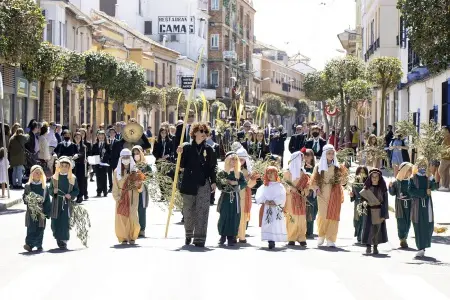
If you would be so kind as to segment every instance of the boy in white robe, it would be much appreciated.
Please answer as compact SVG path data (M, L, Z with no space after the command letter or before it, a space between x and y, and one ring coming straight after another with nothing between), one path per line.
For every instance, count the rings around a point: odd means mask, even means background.
M258 188L255 197L256 203L260 204L264 204L264 210L261 229L262 235L261 239L268 242L269 249L275 248L275 242L287 242L287 234L285 218L283 210L286 200L286 191L284 187L280 182L278 175L278 169L275 167L267 167L264 178L264 185Z

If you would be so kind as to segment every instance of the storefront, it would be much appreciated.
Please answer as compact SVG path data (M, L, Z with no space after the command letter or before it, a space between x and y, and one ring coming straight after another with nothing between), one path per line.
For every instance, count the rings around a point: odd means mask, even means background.
M17 76L16 87L16 92L15 99L13 103L13 107L14 115L13 113L12 123L18 123L24 128L28 125L29 121L33 119L37 119L38 105L38 98L39 92L38 83L36 82L29 83L24 77Z

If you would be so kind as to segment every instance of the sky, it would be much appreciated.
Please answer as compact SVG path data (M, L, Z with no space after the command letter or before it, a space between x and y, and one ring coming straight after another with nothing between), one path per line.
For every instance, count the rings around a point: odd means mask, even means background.
M346 30L355 27L355 0L253 0L254 8L256 9L255 22L255 35L257 40L287 51L289 55L293 55L299 52L311 59L310 65L319 70L322 70L327 61L335 57L345 55L335 50L343 49L336 35Z

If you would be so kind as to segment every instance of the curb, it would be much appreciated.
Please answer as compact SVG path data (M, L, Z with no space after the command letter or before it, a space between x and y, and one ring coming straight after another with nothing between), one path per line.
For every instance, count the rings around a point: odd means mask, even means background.
M18 204L22 202L22 199L20 198L18 199L9 201L9 202L4 203L0 203L0 211L4 211L13 206Z

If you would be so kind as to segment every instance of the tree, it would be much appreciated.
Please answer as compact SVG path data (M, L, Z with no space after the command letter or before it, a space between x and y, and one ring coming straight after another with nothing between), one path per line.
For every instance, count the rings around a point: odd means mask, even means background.
M117 73L115 79L108 84L106 88L108 89L110 95L118 105L120 109L119 110L121 113L121 119L123 119L123 107L125 103L130 103L135 102L142 97L141 96L145 89L146 83L143 69L140 66L133 62L123 61L125 62L119 62L117 66Z
M97 111L96 107L98 91L107 88L115 80L117 71L117 63L116 59L112 56L106 53L102 52L90 52L85 55L85 71L84 78L87 84L93 91L92 108L94 115L92 126L92 129L95 134L97 120L95 115Z
M283 111L283 107L284 103L282 101L281 97L277 95L269 93L265 93L262 97L262 101L267 103L266 104L267 108L267 113L270 115L280 115Z
M381 110L380 123L378 127L380 132L384 132L385 124L385 116L386 98L388 90L395 88L400 81L403 74L402 69L401 62L398 58L392 57L378 57L380 58L375 58L369 62L367 74L369 81L381 89Z
M305 95L309 100L317 102L321 102L323 107L325 107L328 99L336 93L329 88L331 87L327 85L325 78L325 74L322 72L313 72L307 74L304 81L304 85ZM329 125L328 118L324 110L322 110L324 121L325 119L325 128L328 136L330 127Z
M326 64L324 70L326 85L328 88L330 98L339 97L341 110L341 131L345 125L345 136L348 140L350 136L350 116L346 117L350 112L349 98L345 97L344 86L350 81L362 78L365 76L365 67L363 62L359 59L353 56L345 56L345 57L333 59ZM342 138L341 142L345 142Z
M142 109L146 112L147 116L150 116L153 106L157 106L161 105L161 90L155 87L151 87L151 88L146 89L142 92L141 96L137 101L137 106Z
M350 108L354 109L358 116L358 105L362 105L363 101L368 100L371 96L372 88L369 82L363 79L356 79L346 83L344 86L344 91L346 96L349 100L350 105L348 108L348 112L346 116L346 126L349 126L350 122Z
M39 80L41 86L40 91L39 111L38 115L41 120L44 114L44 87L46 82L55 80L63 74L64 68L64 55L62 49L47 42L43 42L38 50L35 54L32 60L27 60L26 62L22 62L21 67L25 77L28 81Z
M308 115L309 113L309 107L308 102L304 99L302 99L295 102L294 106L297 110L297 114L300 115Z
M40 7L35 4L33 0L3 0L0 4L0 58L5 60L7 64L17 65L18 63L33 60L33 56L37 53L41 45L42 38L45 25L45 18L42 13Z
M66 94L67 89L67 85L71 83L72 81L77 79L84 74L85 70L85 59L83 54L73 51L67 50L63 50L62 55L63 70L61 75L62 79L62 86L63 94L62 92L61 102L64 103L64 98ZM70 119L68 124L65 125L70 125Z
M431 72L436 72L447 69L450 64L450 10L448 1L424 0L398 0L397 7L400 11L405 22L405 32L407 30L408 37L415 53L419 56Z
M181 107L185 109L185 104L187 103L181 103L184 98L184 93L182 89L178 87L174 86L174 87L165 88L162 90L162 94L163 100L162 108L165 113L165 117L167 120L167 107L170 106L176 106L177 104L180 93L182 94L182 98L180 98L179 108L179 112Z

